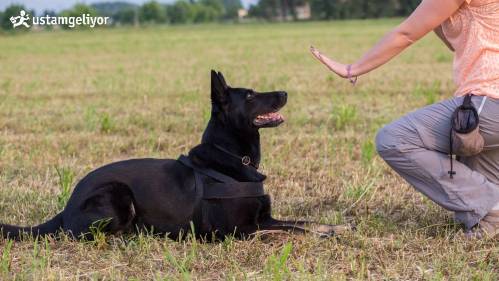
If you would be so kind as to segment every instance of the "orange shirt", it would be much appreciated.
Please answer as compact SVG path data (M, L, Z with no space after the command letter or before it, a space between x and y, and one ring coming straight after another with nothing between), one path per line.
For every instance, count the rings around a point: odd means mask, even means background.
M477 95L484 95L492 98L499 99L499 0L465 0L465 2L455 14L442 24L443 33L455 50L453 69L454 80L458 88L455 95L460 96L470 93Z

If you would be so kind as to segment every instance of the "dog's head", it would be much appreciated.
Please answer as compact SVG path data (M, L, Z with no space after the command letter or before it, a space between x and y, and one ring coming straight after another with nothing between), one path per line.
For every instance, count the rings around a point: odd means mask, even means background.
M233 129L240 131L256 131L261 128L270 127L276 127L284 122L283 116L278 112L287 102L287 92L281 91L259 93L251 89L230 87L221 73L211 70L211 77L212 118L216 118L220 121L225 123Z

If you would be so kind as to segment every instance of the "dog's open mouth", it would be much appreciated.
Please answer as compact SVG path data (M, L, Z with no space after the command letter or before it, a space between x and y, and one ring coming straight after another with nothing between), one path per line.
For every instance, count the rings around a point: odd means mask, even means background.
M278 112L272 112L268 113L259 115L253 120L253 124L258 127L274 127L279 125L284 122L284 119L282 115Z

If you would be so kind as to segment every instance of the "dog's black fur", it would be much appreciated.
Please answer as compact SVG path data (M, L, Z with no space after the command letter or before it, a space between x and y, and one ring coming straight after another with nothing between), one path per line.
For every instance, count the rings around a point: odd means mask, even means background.
M169 159L133 159L107 165L91 172L78 183L64 210L46 223L33 227L22 227L0 224L1 229L4 237L18 238L25 233L37 236L56 233L61 230L76 237L88 237L96 223L104 222L102 231L116 234L146 229L155 233L166 233L174 239L191 230L191 222L198 236L223 238L227 235L234 234L238 237L243 237L258 230L284 230L298 232L312 231L328 237L335 231L334 226L313 224L293 221L279 221L271 218L271 202L268 195L246 198L202 200L196 192L193 170L175 160ZM211 89L212 109L211 118L203 135L201 144L193 148L189 153L189 157L195 165L212 169L229 176L239 181L252 182L261 182L267 177L249 165L244 165L234 157L228 157L225 151L215 148L215 144L236 155L246 155L250 157L253 166L258 167L261 158L259 129L263 127L275 127L282 123L282 118L255 121L258 115L276 112L286 104L287 92L258 93L249 89L228 87L221 73L211 72Z

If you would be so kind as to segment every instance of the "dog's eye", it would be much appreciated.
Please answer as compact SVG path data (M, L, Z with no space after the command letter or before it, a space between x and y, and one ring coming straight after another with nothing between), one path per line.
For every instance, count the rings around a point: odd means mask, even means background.
M252 100L254 98L255 94L251 92L248 92L246 96L246 100Z

